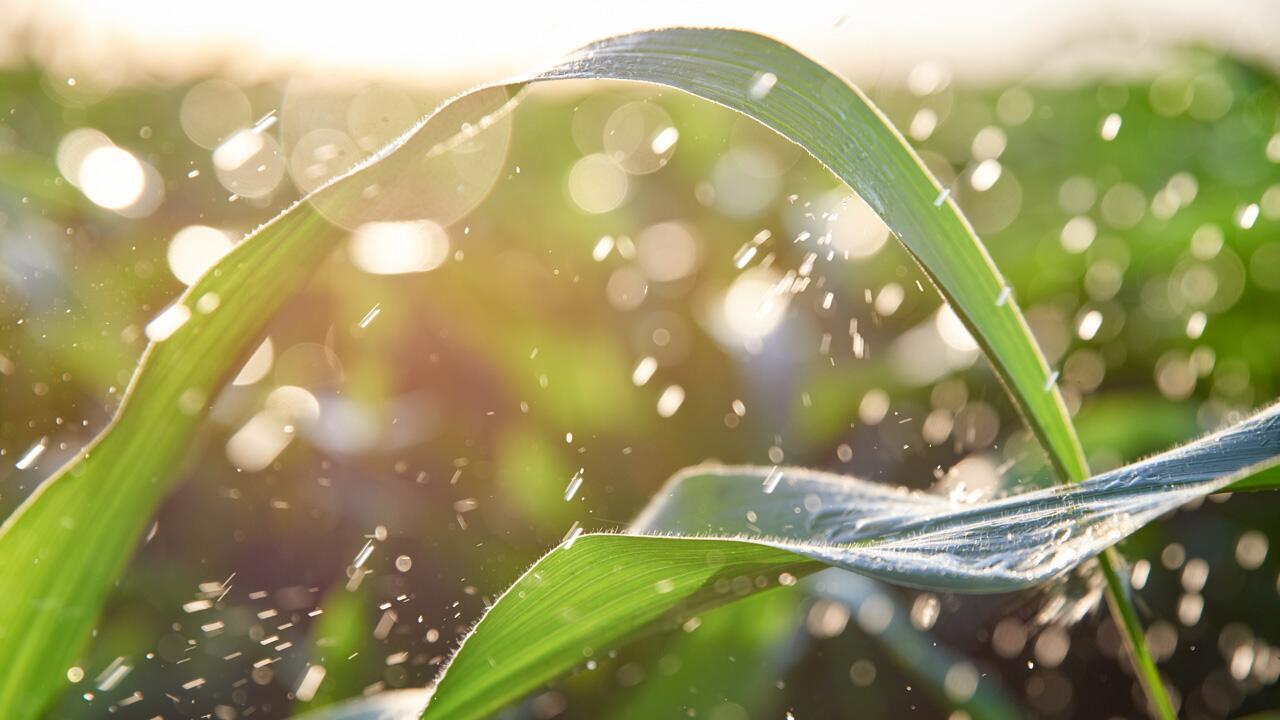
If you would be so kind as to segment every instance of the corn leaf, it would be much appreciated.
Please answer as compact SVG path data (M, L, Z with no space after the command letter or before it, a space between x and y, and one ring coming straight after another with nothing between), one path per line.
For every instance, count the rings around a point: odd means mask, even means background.
M805 469L699 467L677 474L639 517L627 535L593 534L564 542L527 571L495 604L467 637L439 682L423 718L477 718L486 716L561 673L637 635L681 623L704 610L832 566L901 585L942 592L1006 592L1033 587L1073 569L1158 517L1280 461L1280 405L1236 425L1174 450L1073 485L1045 489L974 504Z

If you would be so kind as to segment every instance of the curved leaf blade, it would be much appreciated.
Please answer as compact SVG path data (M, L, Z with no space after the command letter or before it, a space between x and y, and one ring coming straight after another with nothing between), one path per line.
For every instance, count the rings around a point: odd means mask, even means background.
M701 467L678 473L640 516L627 535L589 535L564 543L538 562L501 597L467 637L440 680L423 718L481 718L600 652L639 634L777 584L780 578L799 577L830 565L897 584L943 592L1005 592L1033 587L1073 569L1166 512L1280 461L1280 406L1275 406L1231 428L1152 458L1073 485L1050 488L985 503L968 504L842 476L801 469L753 468Z
M167 341L151 344L144 353L123 404L112 423L91 445L44 483L0 527L0 576L6 579L0 601L0 717L25 718L37 715L64 680L63 673L83 644L110 587L167 488L198 423L200 414L182 411L182 397L204 406L250 349L267 316L303 282L330 247L325 240L339 235L306 205L300 205L257 231L258 242L243 242L178 300L192 317ZM314 244L283 242L289 237L314 239ZM200 298L207 298L202 307L219 306L211 313L200 312Z
M784 549L742 541L592 534L562 544L541 559L499 597L456 654L422 717L427 718L483 718L570 669L648 630L674 626L704 610L723 603L730 592L739 598L761 589L820 570L822 564Z
M669 86L723 105L751 117L801 147L862 196L911 253L970 330L1061 474L1077 480L1088 476L1083 452L1056 384L1015 300L983 245L957 207L899 132L857 88L792 48L759 34L730 30L677 28L615 37L592 44L533 79L594 78L640 81ZM769 90L762 94L757 83L767 74L774 78Z

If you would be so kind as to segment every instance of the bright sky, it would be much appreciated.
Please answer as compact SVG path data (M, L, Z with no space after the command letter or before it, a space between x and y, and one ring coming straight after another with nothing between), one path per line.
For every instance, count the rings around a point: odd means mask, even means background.
M71 64L68 72L90 67L112 68L169 78L210 72L210 63L245 79L308 70L335 75L370 74L455 87L510 74L542 64L590 40L630 30L671 24L735 26L769 33L865 82L880 73L899 77L920 61L935 60L949 65L957 75L973 79L1022 77L1069 58L1075 62L1102 54L1107 47L1152 48L1189 41L1280 61L1274 31L1280 27L1280 3L1264 0L1130 0L1021 0L934 0L771 2L750 0L608 0L429 2L425 0L317 0L290 2L263 0L8 0L0 25L0 46L6 45L4 33L21 37L39 59Z

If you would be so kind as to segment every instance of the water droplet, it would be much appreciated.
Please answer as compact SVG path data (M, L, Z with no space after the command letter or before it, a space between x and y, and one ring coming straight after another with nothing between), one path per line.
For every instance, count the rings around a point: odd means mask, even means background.
M1254 225L1259 217L1260 209L1258 203L1252 203L1245 206L1238 212L1237 219L1238 226L1242 229L1251 229Z
M638 387L645 385L652 377L656 370L658 365L656 359L652 357L646 356L639 361L633 371L632 378L633 384Z
M565 501L571 501L581 486L583 481L583 470L581 467L572 477L564 493L564 497Z
M661 155L671 149L678 139L679 134L675 127L667 127L655 135L651 143L651 149L654 154Z
M1093 339L1100 328L1102 324L1103 318L1102 314L1097 310L1089 310L1081 319L1078 325L1077 331L1080 338L1087 341Z
M373 540L368 540L353 560L352 567L357 569L361 568L371 555L374 548Z
M671 385L664 390L657 402L657 411L660 416L666 418L673 416L679 409L683 403L685 398L685 391L680 385Z
M191 317L191 310L181 303L175 303L164 310L148 323L145 329L145 333L149 339L155 342L160 342L169 338L183 326Z
M592 250L592 257L596 262L600 262L607 258L614 247L614 237L606 235L600 238Z
M572 525L562 541L562 545L566 551L571 548L583 531L577 520Z
M358 323L358 327L361 329L367 328L380 313L381 311L380 303L373 306Z
M762 484L764 493L771 494L775 491L778 485L783 478L783 472L775 465L766 476Z
M47 437L41 437L38 441L31 446L19 459L15 464L15 468L19 470L24 470L32 466L44 452L47 447Z
M1100 126L1100 136L1105 141L1110 141L1115 139L1122 125L1122 117L1116 113L1111 113L1105 117Z
M757 74L749 91L750 97L755 100L760 100L766 97L776 85L778 78L772 73L765 73Z
M1185 330L1188 338L1193 339L1197 339L1201 337L1207 325L1207 317L1204 312L1198 311L1191 315L1188 319Z
M987 159L979 163L970 174L969 181L972 188L978 192L984 192L992 188L1000 178L1003 172L1003 168L1000 162L994 159Z
M1059 376L1059 371L1053 369L1047 378L1043 388L1046 392L1051 390L1054 386Z

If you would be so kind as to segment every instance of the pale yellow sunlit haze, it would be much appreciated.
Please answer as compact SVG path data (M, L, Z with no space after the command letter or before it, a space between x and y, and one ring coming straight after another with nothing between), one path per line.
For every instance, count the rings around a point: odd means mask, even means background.
M968 3L933 0L875 3L827 0L799 4L734 0L651 0L639 4L577 0L549 4L518 1L482 2L319 1L298 3L228 0L200 7L167 0L8 0L0 32L21 39L0 43L0 59L32 55L56 70L72 73L93 69L165 79L185 79L213 71L246 80L307 71L331 77L376 77L456 87L501 77L544 64L578 46L603 36L665 25L729 26L766 32L866 83L884 74L899 79L920 61L933 60L966 79L995 81L1051 71L1047 62L1092 63L1120 46L1151 50L1188 43L1228 49L1245 56L1275 59L1280 53L1271 32L1280 25L1280 4L1261 0L1215 2L1139 0L1125 3L982 0ZM1140 62L1140 55L1127 53L1130 62Z

